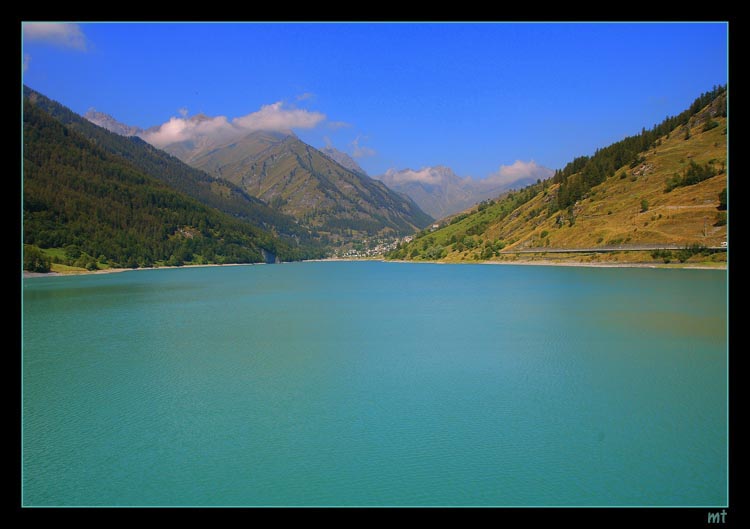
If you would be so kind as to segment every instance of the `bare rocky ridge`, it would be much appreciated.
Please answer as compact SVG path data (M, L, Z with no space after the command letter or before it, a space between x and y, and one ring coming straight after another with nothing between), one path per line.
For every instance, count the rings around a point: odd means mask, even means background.
M331 146L328 146L320 150L321 152L347 169L364 176L368 175L351 156Z
M110 115L90 108L83 117L89 121L116 134L124 136L137 136L143 133L143 129L134 126L130 126L120 122Z

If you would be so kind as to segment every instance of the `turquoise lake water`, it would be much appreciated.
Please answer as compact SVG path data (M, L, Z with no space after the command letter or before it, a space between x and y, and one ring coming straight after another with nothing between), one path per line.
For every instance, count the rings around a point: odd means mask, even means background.
M443 265L366 262L317 263L134 271L116 274L27 279L23 287L23 441L22 500L25 505L456 505L541 506L625 505L720 506L727 503L727 389L726 272L707 270L621 269L526 266Z

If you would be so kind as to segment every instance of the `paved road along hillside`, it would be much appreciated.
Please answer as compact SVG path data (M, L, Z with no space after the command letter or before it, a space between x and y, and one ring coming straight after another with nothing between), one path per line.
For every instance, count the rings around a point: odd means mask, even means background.
M557 248L543 247L505 250L500 253L506 254L537 253L600 253L630 251L674 250L679 250L684 249L684 246L659 244L645 244L641 245L606 246L585 248ZM715 251L726 251L727 247L716 246L712 247L707 247L708 250Z

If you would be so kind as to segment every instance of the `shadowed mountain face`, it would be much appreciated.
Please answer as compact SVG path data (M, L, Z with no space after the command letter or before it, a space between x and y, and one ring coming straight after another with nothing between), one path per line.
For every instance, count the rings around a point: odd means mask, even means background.
M291 134L280 132L257 131L217 146L209 138L204 143L184 142L168 145L165 150L218 178L226 179L280 211L296 218L301 222L338 240L367 235L406 235L427 225L432 221L413 201L391 190L382 183L348 169Z
M44 248L65 248L66 255L79 263L74 265L96 270L100 263L115 267L151 266L156 263L179 265L185 262L214 263L261 262L270 258L292 260L307 257L300 249L272 233L208 205L169 185L168 179L160 179L150 175L152 148L139 139L116 136L84 120L67 109L32 91L26 90L23 118L24 150L23 199L24 243ZM130 147L121 154L116 153L120 140Z
M86 119L60 104L25 86L24 95L35 105L49 114L65 126L81 134L105 151L126 160L148 176L158 179L171 187L196 199L205 205L246 221L256 226L271 230L284 237L293 238L295 242L318 245L316 235L298 224L296 220L271 208L265 203L229 182L217 179L203 171L193 168L171 155L148 144L139 137L126 137L116 131L141 130L121 123L106 114L89 112Z
M438 219L460 212L480 201L497 197L510 189L522 187L536 181L537 178L548 178L553 172L532 162L526 170L526 174L517 174L514 180L513 175L507 176L495 175L484 179L460 178L450 168L443 166L428 167L417 171L407 169L398 171L389 170L385 174L373 177L383 182L392 189L408 196L413 200L426 212Z

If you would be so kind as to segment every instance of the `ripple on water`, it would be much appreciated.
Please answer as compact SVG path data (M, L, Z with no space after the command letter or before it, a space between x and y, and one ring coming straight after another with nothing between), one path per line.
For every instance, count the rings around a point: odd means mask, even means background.
M32 279L24 284L23 431L23 502L35 505L717 505L726 503L726 276L710 271L394 265L386 263L308 263L296 265L147 271L99 276Z

